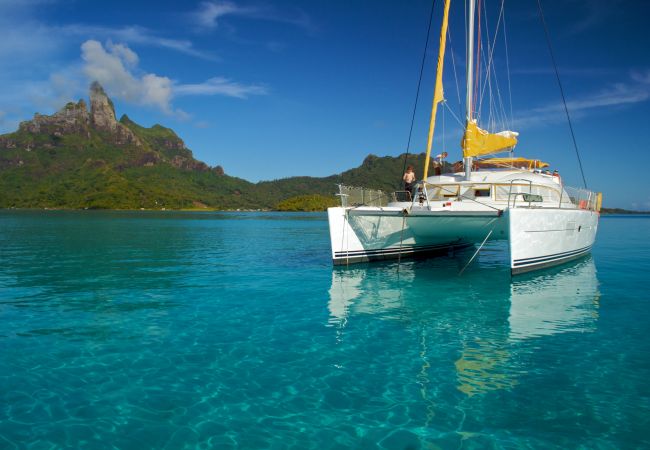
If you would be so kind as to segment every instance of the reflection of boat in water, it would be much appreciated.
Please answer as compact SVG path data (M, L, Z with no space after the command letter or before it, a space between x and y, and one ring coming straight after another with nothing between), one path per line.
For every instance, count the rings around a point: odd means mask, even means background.
M591 256L583 260L568 265L534 274L528 274L511 282L508 277L495 281L501 287L496 290L509 298L507 317L508 321L508 337L512 340L522 339L572 331L588 331L594 328L598 313L599 292L595 265ZM393 266L385 266L385 270L360 268L335 268L332 272L332 280L328 305L331 323L346 321L350 315L365 314L380 314L385 317L387 311L397 308L427 307L434 310L438 304L434 301L423 303L421 299L408 300L413 296L413 285L418 278L418 269L402 270L400 283L390 283L389 277L395 277ZM436 280L436 283L458 283L459 277L451 278L444 273L445 280ZM494 282L494 278L482 273L482 277ZM470 291L465 297L474 297ZM473 310L471 303L467 308ZM507 296L507 287L511 292Z
M383 283L380 290L369 292L368 285L373 283L372 279L366 279L367 270L361 269L335 269L332 273L332 284L329 292L330 298L328 305L330 313L330 323L335 324L346 322L352 308L355 314L375 314L380 313L384 315L389 311L403 306L402 299L402 288L398 285L393 286ZM407 271L400 276L402 282L413 281L413 273Z
M461 279L452 275L453 270L433 276L429 262L411 263L410 270L401 270L399 282L393 265L369 269L345 268L333 270L329 301L330 325L338 327L339 339L345 339L345 328L355 319L362 320L371 315L373 319L402 321L409 327L416 321L422 333L421 352L426 365L437 359L443 364L453 365L458 382L457 388L469 396L499 389L508 389L516 385L519 371L512 369L516 354L522 351L522 344L529 340L546 338L562 333L595 331L597 324L599 300L598 282L595 265L590 256L573 264L525 276L512 283L507 273L500 269L486 269L462 278L463 294L458 293ZM454 362L428 354L438 347L454 347L457 358ZM486 277L486 271L494 271Z
M595 331L600 296L595 266L592 257L577 264L570 265L555 273L543 273L513 281L511 288L511 302L509 316L509 339L516 340L544 336L573 331Z

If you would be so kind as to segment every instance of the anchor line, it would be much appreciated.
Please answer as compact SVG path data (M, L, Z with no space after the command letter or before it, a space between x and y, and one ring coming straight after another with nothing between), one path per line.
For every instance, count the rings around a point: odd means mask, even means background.
M472 262L478 254L494 230L496 223L489 232L477 250L460 272L458 276L462 275L465 270Z

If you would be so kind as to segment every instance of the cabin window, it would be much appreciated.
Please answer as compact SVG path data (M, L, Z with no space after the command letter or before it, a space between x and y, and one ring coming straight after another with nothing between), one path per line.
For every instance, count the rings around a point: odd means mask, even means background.
M478 188L474 189L474 197L478 198L479 197L490 197L490 189L489 187L487 188Z
M460 185L427 185L427 191L429 200L441 200L458 197L459 195Z
M458 197L459 193L459 185L443 185L445 186L441 186L441 190L443 198L449 198Z
M517 194L520 200L522 199L521 194L529 194L541 197L541 201L550 203L559 202L560 194L558 190L547 186L522 184L515 184L511 185L500 185L496 186L496 200L507 201L510 193L512 201Z
M543 198L541 195L535 194L529 194L523 193L525 194L522 194L524 202L543 202Z

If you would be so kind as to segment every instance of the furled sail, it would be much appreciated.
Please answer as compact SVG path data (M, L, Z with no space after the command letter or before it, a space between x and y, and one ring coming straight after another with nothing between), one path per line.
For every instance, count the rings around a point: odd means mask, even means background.
M467 122L466 129L461 143L464 157L471 157L495 153L516 146L518 133L511 131L504 131L493 134L479 128L475 120L471 120Z
M423 180L427 180L429 164L433 139L437 109L438 104L444 100L444 96L442 82L442 77L446 44L450 0L445 0L443 19L441 28L439 52L436 79L430 124L427 142L426 158L425 159Z
M537 169L541 169L549 166L548 163L535 159L530 159L522 157L507 157L503 158L492 158L476 160L475 162L478 167L492 167L501 168L506 167L528 169L528 170Z

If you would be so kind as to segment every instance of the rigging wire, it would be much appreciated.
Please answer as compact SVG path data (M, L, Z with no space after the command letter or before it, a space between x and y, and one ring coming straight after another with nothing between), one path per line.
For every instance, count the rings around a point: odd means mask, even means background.
M506 110L498 83L496 83L497 98L499 102L501 117L500 119L502 124L502 129L510 129L508 118ZM496 72L495 74L495 79L496 77Z
M485 83L486 85L490 79L490 72L486 71L485 74L482 69L477 74L477 79L481 78L479 81L475 91L475 97L476 101L473 105L473 109L476 113L475 117L478 122L482 122L482 95L480 87ZM489 34L487 28L487 21L486 24L486 36L487 44L478 46L479 48L476 58L479 65L481 60L483 64L487 68L487 60L485 47L487 46L489 52ZM488 113L488 118L487 122L489 127L490 118Z
M510 115L508 123L507 129L512 129L513 114L512 101L512 96L511 83L509 63L508 49L506 29L507 29L506 24L505 11L504 7L503 14L503 26L504 44L505 50L506 68L508 87L509 99Z
M445 100L441 103L445 106L452 116L457 122L461 127L465 127L465 123L461 121L457 115L456 115L448 104L446 100Z
M487 87L491 80L490 73L491 65L492 61L494 48L494 44L490 45L490 35L488 25L488 17L485 5L486 5L487 1L483 3L484 7L485 31L486 37L485 37L488 57L486 59L484 54L483 56L484 60L484 64L487 66L485 71L486 75L479 92L479 102L477 108L480 111L482 108L483 101L485 94L486 87ZM497 31L499 23L497 22ZM495 39L497 32L499 31L495 32ZM500 22L500 15L499 20Z
M467 65L469 59L469 55L470 47L469 49L470 42L469 44L468 27L468 0L465 0L464 5L464 18L465 18L464 22L465 28L464 27L465 50L465 64ZM470 106L466 104L465 107L467 108ZM469 89L468 85L465 89ZM475 0L470 0L473 1ZM469 94L468 97L469 99ZM463 114L458 114L461 115Z
M443 107L442 112L442 153L440 154L444 154L446 151L446 143L445 124L445 110ZM441 171L442 169L442 164L441 166Z
M426 58L427 48L428 50L429 39L436 0L433 0L432 3L427 31L425 44L422 59L419 77L413 109L412 117L410 127L406 149L403 168L402 173L406 172L406 169L410 147L416 112L417 110L418 101Z
M501 0L501 6L491 46L488 25L488 19L486 7L486 2L483 3L484 7L485 23L486 38L488 50L488 56L486 64L486 76L481 89L478 110L481 110L486 88L487 86L490 93L490 100L492 103L492 80L491 73L495 74L494 79L496 91L499 91L498 86L498 80L494 66L494 52L504 12L504 0ZM496 119L492 119L492 113L496 106L491 104L490 107L490 120L496 121Z
M462 115L461 108L462 102L460 94L460 87L458 79L456 66L455 62L454 51L450 30L448 28L447 32L448 40L449 41L452 64L456 86L457 95L458 97L458 101L459 115Z
M563 103L567 118L579 166L583 182L585 189L587 185L580 156L576 139L568 108L562 84L560 78L559 73L551 43L547 26L542 9L541 0L537 0L539 15L543 26L550 55L554 68Z
M479 79L481 74L480 65L481 60L480 56L483 50L481 45L482 39L481 16L482 11L481 8L482 4L482 0L478 0L476 11L477 17L476 21L477 23L476 55L474 85L472 88L472 106L471 111L475 112L476 107L477 103L480 83Z

